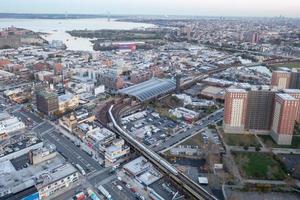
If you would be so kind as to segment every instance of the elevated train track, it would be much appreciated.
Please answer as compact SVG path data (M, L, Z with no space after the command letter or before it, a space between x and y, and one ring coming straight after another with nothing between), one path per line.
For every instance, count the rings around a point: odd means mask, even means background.
M198 199L200 200L204 199L211 200L217 200L217 198L215 197L188 177L186 175L179 171L164 159L156 153L149 149L145 146L139 142L135 140L132 136L127 133L118 125L117 121L114 116L114 107L115 106L111 105L108 112L110 120L112 121L114 127L121 137L139 152L152 163L165 173L174 181L185 191L194 199Z

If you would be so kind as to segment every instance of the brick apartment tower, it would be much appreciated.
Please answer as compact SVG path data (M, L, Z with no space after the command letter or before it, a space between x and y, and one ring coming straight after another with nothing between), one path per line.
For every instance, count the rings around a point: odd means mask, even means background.
M290 72L282 71L274 71L272 72L271 85L277 87L279 89L286 89L290 87L291 72L290 74Z
M271 129L271 136L277 144L284 145L290 145L292 141L294 127L297 116L299 104L299 101L293 97L288 94L281 93L275 95L275 106L273 116L273 121Z
M299 104L298 110L296 111L298 111L296 120L299 124L300 122L300 90L298 89L286 89L282 91L287 94L288 94L298 100Z
M243 89L227 89L226 92L225 96L224 117L223 127L225 132L232 133L243 133L245 127L247 111L247 91Z

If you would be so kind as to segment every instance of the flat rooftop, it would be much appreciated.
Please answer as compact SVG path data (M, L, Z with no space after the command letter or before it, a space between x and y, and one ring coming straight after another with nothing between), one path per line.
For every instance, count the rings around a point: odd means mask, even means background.
M290 95L285 93L280 93L275 95L279 96L281 99L291 101L295 101L296 99Z
M0 151L0 158L7 155L21 150L34 145L42 142L41 140L36 137L27 137L14 143L8 145L4 147L2 151Z
M37 165L31 165L27 167L17 171L9 160L8 161L0 162L0 195L8 191L15 193L24 190L24 189L36 184L36 180L38 179L44 183L50 182L47 180L43 180L43 175L47 174L47 177L52 177L49 180L54 181L58 179L66 174L76 171L76 170L72 165L68 164L65 170L57 170L58 166L64 166L64 159L60 156L56 156L56 157L48 161L43 162Z

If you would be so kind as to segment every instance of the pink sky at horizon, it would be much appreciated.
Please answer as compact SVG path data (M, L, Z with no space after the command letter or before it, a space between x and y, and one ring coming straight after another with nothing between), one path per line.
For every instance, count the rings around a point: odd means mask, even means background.
M189 15L212 16L250 16L269 17L282 15L289 17L300 17L300 0L0 0L0 12L23 13L66 13L64 12L83 14L104 14L109 12L113 14L146 14L169 15Z

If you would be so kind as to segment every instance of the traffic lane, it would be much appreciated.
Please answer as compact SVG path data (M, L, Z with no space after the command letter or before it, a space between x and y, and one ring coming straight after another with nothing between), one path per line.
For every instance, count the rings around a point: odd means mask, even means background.
M21 120L24 124L30 128L34 126L34 123L32 121L28 120L28 118L26 116L19 112L14 112L13 115Z
M95 175L94 174L89 177L88 178L89 183L90 183L95 186L100 182L110 177L111 176L116 176L111 174L110 173L109 171L105 171L105 172Z
M58 141L60 140L55 137L54 137L50 134L45 134L43 137L47 139L49 142L53 143L56 147L58 152L64 156L67 160L67 161L72 163L73 164L78 164L87 172L93 171L95 169L90 167L86 166L86 162L84 162L82 158L77 154L73 151L70 151L70 149L59 142Z
M44 137L54 143L59 151L67 158L71 160L71 162L80 164L84 169L90 169L87 171L100 170L104 168L102 167L101 167L99 163L94 160L86 153L74 144L71 141L64 137L56 131L52 131L54 132L44 134Z
M87 163L87 165L90 165L97 170L99 170L103 169L103 167L89 155L81 149L74 144L73 142L62 135L62 134L55 131L54 130L53 135L61 140L62 141L64 145L65 145L70 148L70 149L72 153L76 153L82 157Z
M21 109L20 112L21 112L26 116L32 120L36 123L39 124L43 122L43 120L31 112L25 109Z
M129 190L125 185L120 183L121 184L114 185L113 182L109 182L111 183L104 184L103 187L109 192L112 197L112 199L132 200L136 200L136 194ZM120 185L122 188L122 190L119 190L117 187L117 185Z
M48 122L45 122L41 124L34 128L33 131L38 134L42 134L50 130L56 128Z

